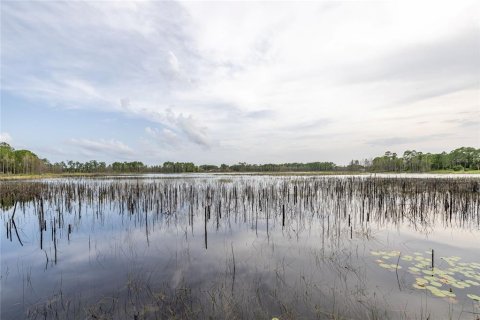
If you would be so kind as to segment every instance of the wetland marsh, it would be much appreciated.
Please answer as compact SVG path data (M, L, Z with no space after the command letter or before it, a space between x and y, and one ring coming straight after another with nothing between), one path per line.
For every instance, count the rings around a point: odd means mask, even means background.
M480 178L473 176L395 175L335 176L276 176L191 174L187 175L135 175L119 177L74 178L0 182L1 256L1 319L171 319L315 319L479 319L480 312Z

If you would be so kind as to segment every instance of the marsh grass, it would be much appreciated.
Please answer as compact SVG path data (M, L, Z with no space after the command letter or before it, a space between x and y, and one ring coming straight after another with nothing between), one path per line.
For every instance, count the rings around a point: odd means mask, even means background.
M0 182L0 203L8 240L22 242L21 234L15 235L17 215L32 212L36 217L40 251L49 244L53 250L49 257L44 249L47 267L54 267L61 259L62 251L57 249L75 236L76 229L67 219L73 215L77 224L87 215L101 221L108 212L130 219L143 228L149 245L149 235L161 226L181 225L187 238L188 230L202 230L205 250L211 250L209 236L233 224L246 226L259 237L264 237L267 246L275 246L271 233L277 232L290 241L295 242L304 234L312 232L311 225L319 225L318 246L305 254L308 258L308 270L299 272L282 259L263 273L254 274L239 257L234 245L230 242L226 245L224 271L211 280L196 279L194 275L182 278L174 284L156 278L153 271L133 269L122 287L104 294L99 298L86 298L79 295L65 294L61 288L48 298L27 307L24 314L30 319L114 319L118 318L141 319L197 319L201 318L224 319L270 319L275 316L281 319L315 318L322 319L367 319L408 318L412 315L405 310L390 310L385 300L372 294L369 287L366 268L358 253L358 248L351 250L355 240L373 240L372 226L406 226L427 234L434 225L457 227L467 230L480 230L480 180L463 177L445 178L373 177L369 176L317 177L290 176L280 177L259 177L251 176L219 178L152 179L131 179L113 178L108 180L79 178L50 181ZM428 309L420 311L421 318L429 317ZM325 277L324 284L317 281Z

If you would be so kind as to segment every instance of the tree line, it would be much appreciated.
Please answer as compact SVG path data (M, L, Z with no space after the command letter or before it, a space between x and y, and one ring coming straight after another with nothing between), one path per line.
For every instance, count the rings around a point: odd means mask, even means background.
M46 159L39 159L37 155L32 152L28 150L16 150L8 144L4 142L0 142L0 160L1 172L4 174L10 173L13 174L24 174L38 172L43 172L45 168Z
M427 172L437 170L452 170L456 171L471 170L480 170L480 149L476 149L471 147L460 147L450 152L434 153L425 153L414 150L406 150L400 158L396 153L388 151L382 156L376 157L370 162L366 163L364 161L363 169L378 172ZM349 166L357 167L360 165L359 161L352 160Z
M424 153L413 150L406 150L400 158L396 153L388 151L382 156L363 160L352 160L347 166L339 166L332 162L289 163L279 164L250 164L243 162L231 165L223 164L219 166L207 164L203 165L196 165L191 162L166 162L156 165L147 165L139 161L106 163L101 161L94 160L82 162L72 160L52 163L46 159L39 158L36 154L28 150L16 150L3 141L0 145L0 165L2 174L68 173L177 173L200 172L304 172L349 171L356 172L360 171L371 172L428 172L434 170L480 170L480 149L465 147L458 148L448 153L444 152L438 154L430 153Z

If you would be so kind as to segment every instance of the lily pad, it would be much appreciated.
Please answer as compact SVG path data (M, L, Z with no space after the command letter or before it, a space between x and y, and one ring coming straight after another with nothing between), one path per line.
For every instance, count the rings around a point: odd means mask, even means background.
M479 286L480 284L479 282L476 282L472 280L465 280L464 282L474 286Z
M430 284L433 286L437 287L441 287L442 285L442 283L435 281L430 281Z
M403 267L407 267L407 272L416 276L415 281L412 285L413 288L419 290L427 290L431 292L433 296L441 298L447 298L452 303L458 303L456 299L458 292L452 292L469 288L473 286L480 286L480 263L476 262L467 262L461 261L461 258L457 256L447 257L442 257L435 261L435 267L432 269L431 258L431 251L426 251L424 255L418 251L410 255L406 254L401 256L399 251L372 251L372 255L377 255L383 258L375 260L379 266L390 271L394 271ZM467 294L469 298L476 301L480 301L480 296L473 294ZM398 267L396 263L388 263L391 262L397 262L396 256L400 256ZM390 258L396 259L394 261Z
M437 297L447 297L447 295L442 291L431 291L432 294Z
M425 285L420 285L416 283L412 285L413 287L420 290L424 290L426 289Z
M468 297L473 300L478 301L480 301L480 296L473 294L467 294L467 298Z

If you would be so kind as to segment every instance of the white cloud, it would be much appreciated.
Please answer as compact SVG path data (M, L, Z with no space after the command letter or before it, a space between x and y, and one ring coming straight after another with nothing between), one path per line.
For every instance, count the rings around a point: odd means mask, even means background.
M234 159L261 162L324 160L346 162L351 158L383 153L384 143L397 142L404 136L412 148L438 151L464 145L480 146L480 130L478 125L467 125L456 116L462 112L479 116L480 52L478 21L479 4L475 1L435 2L274 2L144 2L107 2L31 3L9 2L2 6L2 66L4 77L3 90L52 106L114 111L156 122L146 129L147 136L163 146L190 145L200 147L194 157L219 161ZM439 135L448 137L443 144L437 139Z
M87 139L75 139L73 138L65 142L69 145L76 147L83 151L85 155L94 156L94 155L103 154L112 156L116 156L120 158L128 157L134 155L134 151L127 145L120 141L113 139L108 140L104 139L95 140Z
M1 132L0 135L0 142L12 143L10 142L12 142L12 138L10 134L7 132Z
M180 71L180 67L179 62L177 58L173 52L171 51L169 51L169 58L168 60L173 71L178 73Z
M173 131L169 129L165 128L161 130L157 128L146 127L144 131L158 143L162 146L171 147L181 147L182 139Z
M148 116L152 120L161 124L165 127L162 131L148 127L145 130L149 135L154 137L158 140L161 140L163 144L171 145L188 144L194 144L208 149L213 143L207 133L207 127L200 125L199 121L192 115L175 114L169 107L163 112L158 112L146 110L141 110L140 113Z
M181 114L175 118L171 118L185 134L188 138L188 139L197 144L202 146L207 147L211 144L206 134L206 127L203 127L194 119L192 115L184 116Z

